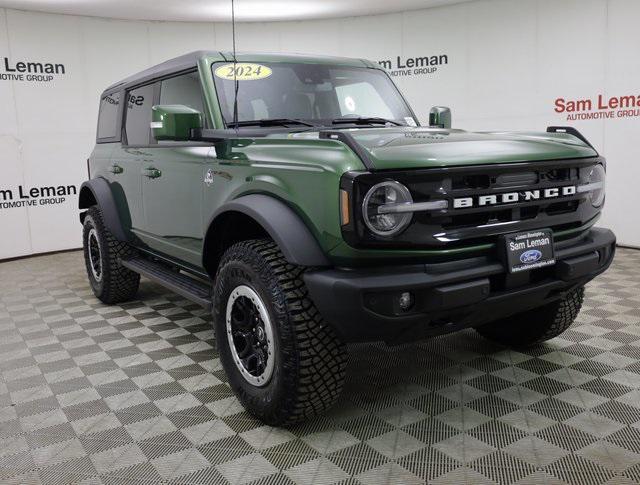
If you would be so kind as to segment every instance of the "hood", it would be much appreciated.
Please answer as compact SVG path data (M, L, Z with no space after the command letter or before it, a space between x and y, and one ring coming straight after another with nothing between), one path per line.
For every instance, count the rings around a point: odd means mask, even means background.
M447 130L421 127L415 128L392 128L354 129L347 130L369 153L372 161L377 169L425 168L460 165L531 161L593 157L598 155L596 151L574 136L564 133L504 132L468 132L461 130Z

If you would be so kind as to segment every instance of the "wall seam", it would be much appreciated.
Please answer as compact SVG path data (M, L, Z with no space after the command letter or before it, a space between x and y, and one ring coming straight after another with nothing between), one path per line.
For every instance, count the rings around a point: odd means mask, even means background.
M606 0L605 5L605 47L603 51L604 61L604 81L603 86L604 92L608 95L609 67L608 51L609 53L611 39L610 38L611 27L610 22L610 13L609 9L611 0ZM606 140L607 134L607 125L603 119L602 122L602 152L606 154L606 148L607 144Z
M15 85L16 81L12 80L10 81L16 124L16 139L18 143L18 162L20 163L22 180L22 185L24 185L26 180L25 171L25 165L23 155L23 143L21 135L20 121L18 113L18 106ZM3 8L4 13L5 29L7 40L7 51L9 58L13 57L12 51L8 17L8 13L6 8ZM28 240L29 244L29 254L33 254L33 242L31 226L31 217L29 208L25 208L25 211L27 218Z

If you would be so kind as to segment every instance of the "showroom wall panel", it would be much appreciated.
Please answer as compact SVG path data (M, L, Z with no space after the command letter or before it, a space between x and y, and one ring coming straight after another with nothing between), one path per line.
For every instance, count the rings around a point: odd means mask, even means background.
M279 50L296 51L295 45L304 46L298 50L318 55L325 55L330 52L332 56L341 51L342 39L343 21L325 20L320 21L306 22L297 22L283 23L281 27L277 29L280 37L280 46L286 46ZM227 36L220 36L220 42L226 42L228 38ZM240 49L244 47L239 43Z
M14 86L10 83L0 81L0 105L1 109L0 124L0 201L3 201L4 193L8 186L24 183L24 167L22 161L22 154L23 144L18 135L19 120L17 116L14 92ZM26 208L18 208L11 210L0 209L0 259L4 255L17 255L29 254L31 250L29 221ZM0 8L0 46L8 46L7 25L6 12Z
M296 52L363 57L384 62L424 122L432 105L448 105L453 109L454 127L478 130L543 130L549 125L573 125L582 131L609 159L608 201L602 223L615 229L621 243L640 246L640 193L633 182L640 177L639 154L640 112L619 118L620 109L598 109L599 98L640 95L640 58L636 53L640 35L634 21L640 16L640 2L629 0L486 0L407 13L332 20L239 24L237 30L239 50ZM0 259L80 246L80 226L77 219L77 188L87 175L85 161L93 146L99 93L107 85L165 59L196 49L231 49L231 29L229 24L118 21L0 9L0 74L7 74L4 58L13 66L19 61L61 64L65 69L46 81L0 80L0 232ZM577 113L555 112L557 99L590 101L591 107ZM426 57L437 61L416 73L412 59ZM39 187L62 186L61 196L43 195ZM568 115L599 116L611 112L612 119L567 119ZM24 203L34 204L27 207L10 207ZM32 188L38 192L36 198L29 195Z
M73 160L82 163L76 144L87 150L91 129L87 124L91 113L85 100L87 95L83 71L70 82L65 79L66 72L47 82L30 81L13 83L14 94L19 123L19 135L23 148L21 153L24 178L24 185L14 191L14 200L18 198L38 204L28 209L29 232L31 236L31 252L35 253L68 248L72 245L77 245L77 222L70 220L69 203L64 204L66 210L61 210L60 204L42 204L59 200L58 194L49 194L45 197L32 197L31 190L39 191L43 187L77 184L73 176ZM10 56L12 64L22 61L43 60L65 66L78 66L84 63L81 46L80 18L67 16L49 16L34 20L31 13L8 11Z
M213 24L192 24L190 25L182 23L156 23L148 23L149 54L152 64L156 64L173 57L181 55L187 52L203 49L212 48L215 44L215 30Z
M0 100L4 109L0 125L0 190L12 192L0 194L0 227L4 236L0 240L0 259L36 253L79 247L81 243L77 206L77 190L87 174L86 161L94 145L99 94L105 87L135 72L182 53L213 45L215 41L214 26L210 24L135 22L46 14L0 9L0 74L7 74L4 58L8 59L9 69L15 69L18 62L37 62L63 65L49 80L28 80L25 74L20 81L0 80ZM50 187L56 190L52 196ZM24 207L14 206L32 204Z
M603 122L604 141L603 152L607 154L609 165L609 190L607 194L607 202L608 206L606 222L618 231L619 240L640 247L640 191L637 184L640 179L640 117L630 117ZM640 2L630 2L626 0L613 0L609 3L608 12L606 64L606 78L603 92L604 96L640 95L640 57L637 53L640 42L640 30L637 26L637 20L640 16Z

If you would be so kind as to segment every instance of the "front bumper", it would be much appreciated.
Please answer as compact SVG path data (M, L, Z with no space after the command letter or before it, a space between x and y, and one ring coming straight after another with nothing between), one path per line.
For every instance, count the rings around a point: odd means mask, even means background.
M333 326L340 337L347 342L385 341L392 343L411 341L474 326L541 306L563 297L568 291L583 285L608 268L614 256L616 239L609 229L594 228L578 237L555 243L556 265L515 274L508 274L504 265L497 258L481 257L436 264L358 269L326 269L307 272L304 277L311 297L326 322ZM412 292L415 302L409 311L402 311L397 303L402 292Z

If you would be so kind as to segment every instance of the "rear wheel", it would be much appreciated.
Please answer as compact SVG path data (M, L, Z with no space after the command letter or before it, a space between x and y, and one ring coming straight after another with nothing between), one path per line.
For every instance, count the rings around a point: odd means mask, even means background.
M119 303L132 299L137 292L140 280L140 275L124 267L120 263L121 259L129 257L134 254L134 250L126 243L118 241L110 232L104 224L100 210L96 205L88 210L84 220L83 235L83 246L85 262L89 281L95 296L103 302L109 304Z
M584 287L580 287L571 291L562 299L543 306L477 327L476 331L486 338L508 346L523 347L533 345L554 338L568 329L579 313L584 297Z
M304 269L287 262L275 243L270 240L250 240L237 243L227 250L220 264L214 289L213 316L220 358L232 388L246 409L264 422L271 425L288 425L305 420L322 412L334 403L342 391L346 365L346 348L330 327L326 325L308 295L302 276Z

